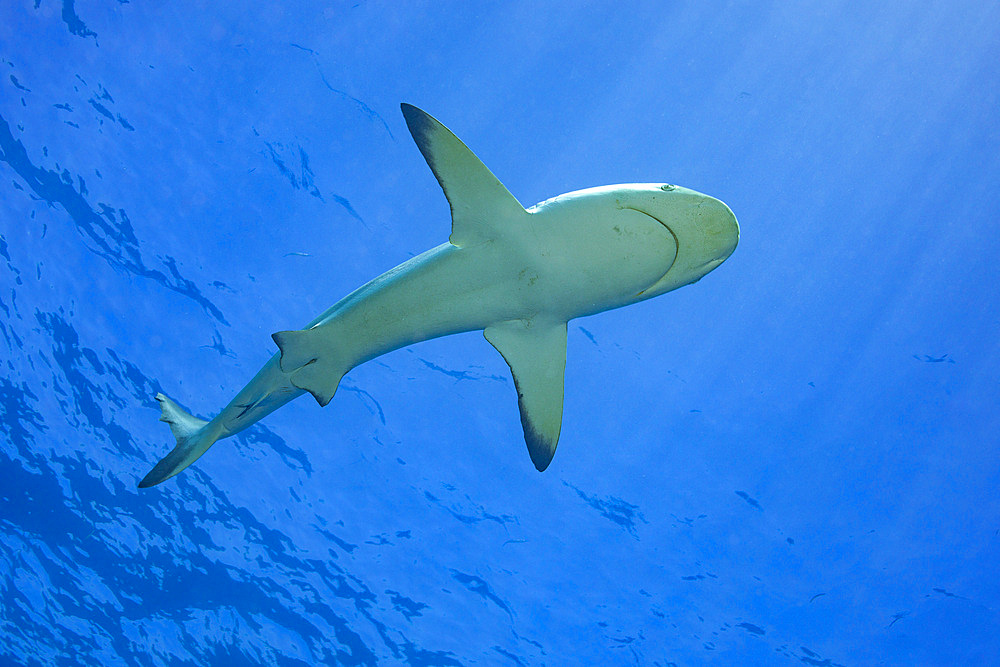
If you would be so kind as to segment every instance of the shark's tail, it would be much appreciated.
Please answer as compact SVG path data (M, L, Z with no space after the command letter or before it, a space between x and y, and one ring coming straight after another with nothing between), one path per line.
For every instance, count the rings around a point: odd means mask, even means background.
M192 416L164 394L158 393L155 398L160 404L162 413L159 420L168 423L177 443L175 448L154 467L138 484L140 489L156 485L176 475L198 459L222 434L222 428Z

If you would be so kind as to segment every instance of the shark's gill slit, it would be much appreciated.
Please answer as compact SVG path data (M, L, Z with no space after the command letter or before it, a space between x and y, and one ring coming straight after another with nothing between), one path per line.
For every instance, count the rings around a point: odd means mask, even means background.
M680 244L676 234L664 221L638 208L627 206L624 209L632 210L651 218L664 227L670 234L674 242L674 254L671 262L664 272L661 278L667 275L676 262L677 257L680 252ZM634 295L636 298L640 297L656 283L644 288ZM670 185L668 190L666 184L659 189L666 191L676 190L676 186Z

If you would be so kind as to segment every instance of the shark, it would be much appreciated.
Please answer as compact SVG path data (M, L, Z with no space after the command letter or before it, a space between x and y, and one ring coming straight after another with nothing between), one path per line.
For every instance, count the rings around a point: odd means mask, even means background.
M553 459L562 426L568 321L632 304L694 283L724 262L735 250L740 234L736 217L723 201L671 183L647 183L600 186L566 193L525 208L459 138L434 117L411 104L400 105L410 133L445 194L451 209L451 234L446 242L398 265L348 294L299 330L280 331L271 335L279 350L221 412L208 421L193 416L163 393L156 394L162 421L168 423L177 444L137 485L149 488L176 475L197 460L218 440L237 434L306 392L324 407L332 400L344 375L362 363L417 342L479 329L508 364L514 381L525 442L534 468L543 472Z

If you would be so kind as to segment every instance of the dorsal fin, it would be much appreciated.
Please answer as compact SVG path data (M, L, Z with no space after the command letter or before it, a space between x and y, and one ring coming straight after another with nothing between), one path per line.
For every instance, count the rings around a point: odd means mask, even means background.
M403 103L401 108L408 127L418 147L442 188L450 204L452 216L452 231L449 241L459 247L478 244L492 239L502 232L505 226L527 214L521 205L468 147L443 124L417 107Z

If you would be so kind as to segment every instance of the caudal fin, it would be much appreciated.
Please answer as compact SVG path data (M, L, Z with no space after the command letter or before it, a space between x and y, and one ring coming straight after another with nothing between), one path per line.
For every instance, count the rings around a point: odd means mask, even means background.
M160 404L162 413L160 420L168 424L177 442L175 448L154 467L138 484L139 488L146 488L160 483L182 471L196 460L218 439L220 432L219 427L210 427L210 423L192 416L164 394L158 393L155 398Z

